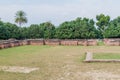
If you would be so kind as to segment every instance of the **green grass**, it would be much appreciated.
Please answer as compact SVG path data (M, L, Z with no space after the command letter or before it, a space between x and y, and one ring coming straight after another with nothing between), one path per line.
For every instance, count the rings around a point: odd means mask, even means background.
M37 67L40 69L38 70L28 74L14 73L0 71L0 80L94 80L84 76L80 73L84 73L89 72L92 70L105 70L116 74L120 74L119 69L120 64L118 63L84 63L83 60L84 57L86 52L101 53L105 52L106 53L120 53L120 47L118 46L109 47L109 46L71 46L20 46L22 47L17 47L6 49L4 49L0 50L0 66L14 66L33 67Z
M104 46L105 45L103 41L98 41L98 46Z
M117 53L94 53L93 56L94 59L120 59L120 54L119 53L115 54Z

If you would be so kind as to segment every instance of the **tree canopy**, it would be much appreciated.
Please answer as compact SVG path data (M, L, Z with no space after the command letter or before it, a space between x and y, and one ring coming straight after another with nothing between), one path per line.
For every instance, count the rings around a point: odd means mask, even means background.
M107 38L120 38L120 17L118 17L112 20L110 20L110 16L106 16L103 14L101 14L96 16L97 21L96 22L92 19L86 18L81 18L79 17L74 20L70 21L66 21L62 23L58 26L56 26L50 22L46 22L39 24L31 24L30 26L24 27L20 27L14 24L7 22L0 21L0 39L8 39L12 38L19 39L35 39L39 38L46 39L90 39ZM24 24L21 21L21 19L19 23L19 19L18 18L18 23L20 24ZM22 16L25 16L25 14L22 14Z
M105 31L108 27L110 20L110 16L107 15L106 17L104 14L101 14L96 16L97 21L96 24L98 26L99 34L100 32L99 37L101 38L105 38L104 33Z
M118 17L115 19L110 21L109 26L105 31L105 37L108 38L120 38L120 17Z

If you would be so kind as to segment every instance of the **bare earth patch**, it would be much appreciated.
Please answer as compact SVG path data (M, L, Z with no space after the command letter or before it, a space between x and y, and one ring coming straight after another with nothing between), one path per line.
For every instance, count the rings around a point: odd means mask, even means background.
M40 69L38 68L31 68L25 67L13 66L0 66L0 71L12 72L21 73L29 73L33 71Z
M71 70L76 68L76 66L74 65L67 65L62 68L65 69L63 74L62 75L58 77L59 78L55 80L80 80L78 79L85 80L120 80L120 74L116 74L110 71L96 70L92 70L85 72L80 71L82 72L76 72L78 71L74 72Z
M114 74L111 72L104 71L96 70L92 70L94 71L90 71L83 74L83 75L92 79L93 80L120 80L120 75L116 74Z

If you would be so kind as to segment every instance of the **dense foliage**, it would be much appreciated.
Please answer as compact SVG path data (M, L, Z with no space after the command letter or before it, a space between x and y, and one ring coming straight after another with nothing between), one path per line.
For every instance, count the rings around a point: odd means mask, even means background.
M99 38L105 38L105 34L104 36L105 31L108 27L110 19L110 16L106 16L103 14L99 14L101 15L97 15L96 18L97 21L96 24L98 27L98 31L100 34L99 33Z
M120 17L118 17L115 19L110 21L108 28L105 30L105 37L108 38L120 38Z
M69 22L65 22L61 24L57 29L56 27L56 36L55 34L56 38L63 39L83 39L92 38L96 38L97 35L96 34L97 31L94 25L94 21L91 19L86 18L80 19L82 18L76 18L78 19Z
M120 38L120 17L115 18L117 19L110 20L110 16L107 16L103 14L99 14L101 15L97 15L96 18L97 22L96 23L93 19L85 18L78 18L74 20L70 21L63 22L63 23L56 27L51 22L47 22L39 24L33 24L28 27L19 27L16 25L11 23L7 23L0 21L0 39L8 39L12 38L19 39L35 39L39 38L48 39L86 39L103 38Z

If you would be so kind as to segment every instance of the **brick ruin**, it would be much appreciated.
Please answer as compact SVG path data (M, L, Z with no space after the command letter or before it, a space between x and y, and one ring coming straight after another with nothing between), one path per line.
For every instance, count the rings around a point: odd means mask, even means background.
M56 39L45 39L47 40L41 39L29 39L25 40L1 40L0 43L0 49L13 47L27 45L46 45L55 46L59 45L68 46L97 46L98 44L98 40L96 39L68 39L64 40ZM107 46L120 46L120 39L103 39L104 44Z
M26 40L28 45L44 45L45 44L43 39L39 39L33 40L35 39L29 39L31 40Z
M74 46L77 46L78 45L78 41L76 40L61 40L60 44L61 42L61 45L72 46L70 45Z
M19 46L30 45L47 45L54 46L58 45L69 46L96 46L97 44L97 40L95 39L87 39L89 40L85 39L79 39L73 40L69 39L65 40L53 39L46 39L48 40L40 39L28 39L26 40L4 40L0 41L0 49L8 48L13 47Z
M104 39L104 44L107 46L120 46L120 39Z
M60 40L56 39L51 39L47 40L44 40L45 45L56 46L56 45L60 45L60 43L61 45Z

